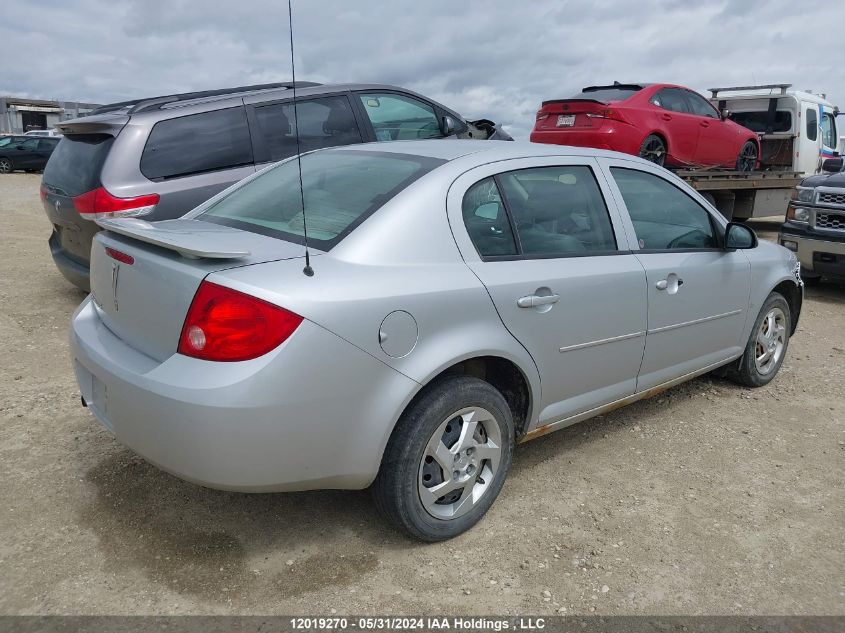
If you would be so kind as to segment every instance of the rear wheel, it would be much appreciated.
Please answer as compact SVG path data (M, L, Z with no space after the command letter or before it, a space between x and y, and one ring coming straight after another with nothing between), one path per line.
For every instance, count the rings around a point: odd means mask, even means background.
M667 151L665 142L661 137L655 134L650 134L643 142L640 148L639 155L642 158L661 166L665 165Z
M736 162L736 170L746 172L754 170L757 164L758 152L756 143L747 140L742 147Z
M748 387L760 387L769 383L778 372L782 364L787 350L791 328L791 315L788 303L781 294L774 292L769 295L758 316L747 343L743 356L735 367L729 371L728 377L735 382Z
M498 496L510 467L514 442L514 431L511 412L502 394L488 383L470 376L453 376L440 381L428 388L402 416L388 443L372 492L377 507L386 518L418 539L434 542L451 538L467 530L480 520Z
M0 173L7 174L13 172L13 166L9 158L0 158Z

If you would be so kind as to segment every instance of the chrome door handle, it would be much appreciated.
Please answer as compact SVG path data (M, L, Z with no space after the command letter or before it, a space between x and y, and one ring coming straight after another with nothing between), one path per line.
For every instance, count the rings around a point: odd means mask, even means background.
M529 308L553 304L559 302L560 296L556 294L542 296L538 295L531 295L522 297L517 300L517 305L521 308Z
M656 282L655 286L659 290L666 290L669 286L669 279L664 279ZM682 278L677 278L676 282L678 287L682 286L684 282Z

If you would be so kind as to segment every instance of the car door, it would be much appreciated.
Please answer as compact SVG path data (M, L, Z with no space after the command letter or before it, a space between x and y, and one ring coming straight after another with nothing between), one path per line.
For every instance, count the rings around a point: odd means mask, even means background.
M31 137L16 145L14 151L11 155L14 164L17 169L33 169L37 161L37 150L39 139L35 137Z
M664 88L653 95L649 101L651 105L656 106L654 113L656 126L666 132L669 156L677 163L695 163L698 141L700 132L698 118L690 113L684 90L679 88Z
M358 105L371 128L373 141L411 140L441 138L445 136L441 130L441 119L444 114L432 104L413 96L396 92L374 90L353 92L358 101Z
M691 91L685 91L692 115L696 118L699 128L698 142L695 154L695 162L708 166L735 166L739 151L740 139L734 126L727 124L723 121L714 107L703 97Z
M528 351L538 367L542 385L539 425L558 421L633 394L643 353L646 324L645 275L641 264L631 253L614 205L607 203L606 183L596 175L596 161L587 158L546 157L499 162L472 170L458 179L449 192L450 223L465 260L487 289L505 327Z
M721 247L725 223L718 213L709 209L678 179L661 170L630 161L601 159L602 164L609 170L615 198L627 209L627 228L636 238L634 254L645 268L647 280L648 318L645 351L637 383L637 391L646 390L681 376L715 366L740 355L743 347L742 332L748 313L751 277L749 261L742 251L729 251Z
M837 151L838 141L835 114L826 110L823 106L820 106L821 114L821 125L820 123L822 142L821 141L820 160L833 157Z
M270 102L247 99L247 109L256 165L260 165L281 160L294 155L299 151L306 152L321 148L360 143L364 141L354 109L347 94L333 94L314 98L298 99L295 113L292 99ZM295 119L299 121L299 139L296 135Z
M43 170L53 151L58 143L58 139L44 138L39 138L33 161L32 168L36 169Z

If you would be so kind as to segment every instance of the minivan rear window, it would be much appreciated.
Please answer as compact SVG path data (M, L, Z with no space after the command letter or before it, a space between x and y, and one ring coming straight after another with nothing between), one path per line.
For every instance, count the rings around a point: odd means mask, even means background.
M248 125L244 107L235 107L165 120L155 124L146 143L140 162L140 168L143 175L152 180L171 178L251 164L253 157Z
M428 157L387 152L324 150L301 156L302 178L309 244L327 251L350 233L369 216L409 185L445 161ZM303 218L298 165L295 158L271 168L229 193L199 215L200 219L298 243L304 243L305 228Z
M69 134L62 138L48 160L43 176L44 183L59 190L68 196L73 197L99 187L101 183L100 178L102 167L114 140L110 134Z

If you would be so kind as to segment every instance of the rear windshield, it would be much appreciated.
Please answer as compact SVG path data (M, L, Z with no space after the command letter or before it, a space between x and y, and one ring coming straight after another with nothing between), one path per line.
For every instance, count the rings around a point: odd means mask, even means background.
M639 86L617 86L615 87L608 87L588 88L569 98L574 99L584 99L593 100L605 103L626 100L641 89Z
M329 151L302 155L302 178L309 243L323 250L329 250L369 216L410 184L445 161L421 156L372 151ZM304 227L297 161L293 159L279 164L223 197L200 215L200 219L299 243L304 243Z
M69 196L75 196L99 187L101 170L114 139L112 136L103 134L74 134L64 136L50 157L44 170L43 181L47 184L60 190Z
M730 115L730 119L739 124L755 132L762 133L769 133L767 123L769 115L768 111L752 111L750 112L735 112ZM789 132L792 128L792 121L791 112L779 110L775 112L771 132Z

